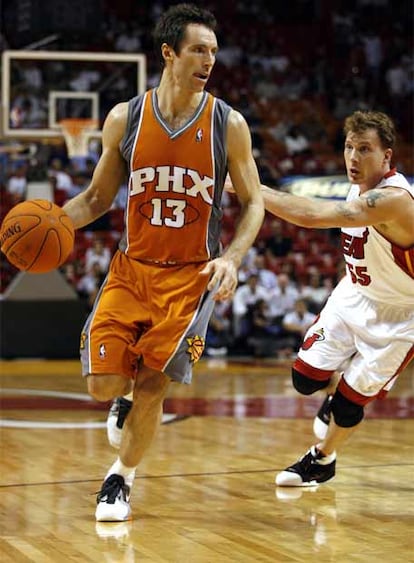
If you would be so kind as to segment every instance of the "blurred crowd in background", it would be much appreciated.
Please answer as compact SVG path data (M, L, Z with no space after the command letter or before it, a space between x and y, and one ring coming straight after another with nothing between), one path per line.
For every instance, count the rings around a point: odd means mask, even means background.
M218 34L220 49L208 90L244 114L251 129L254 154L263 183L276 187L281 186L287 177L336 175L344 173L342 128L344 117L358 109L373 109L387 112L394 120L399 131L394 163L408 177L414 175L413 142L414 91L413 10L411 1L365 0L294 0L275 8L265 1L229 0L223 3L213 0L202 4L214 12L219 23ZM343 271L337 229L305 231L267 215L257 240L239 272L239 286L232 302L218 304L211 320L206 353L213 356L248 352L259 357L293 355L297 349L302 336L320 310ZM85 4L93 11L93 25L82 25L82 3L74 0L64 28L58 29L59 20L50 16L50 30L43 18L36 28L25 29L20 9L5 9L3 34L0 39L2 49L22 49L57 29L56 37L44 49L72 51L142 53L147 55L147 87L156 86L160 71L158 57L153 54L151 31L159 15L171 2L152 1L96 0ZM28 181L44 180L50 183L57 204L61 205L87 186L100 151L99 142L90 145L88 158L82 168L73 166L63 142L46 143L34 140L15 147L13 139L1 139L0 143L2 218L10 207L25 198ZM128 190L123 184L110 212L87 228L77 232L75 250L61 271L89 309L106 273L123 229L123 212ZM39 126L48 114L38 93L48 89L48 79L30 62L21 65L15 84L10 122ZM101 105L101 124L111 106L134 96L134 86L127 76L119 75L113 82ZM92 64L70 77L70 88L75 91L98 86L103 79ZM238 210L234 195L224 195L223 246L231 239ZM5 290L17 271L3 261L1 275L1 292ZM70 19L78 9L78 25L71 28Z

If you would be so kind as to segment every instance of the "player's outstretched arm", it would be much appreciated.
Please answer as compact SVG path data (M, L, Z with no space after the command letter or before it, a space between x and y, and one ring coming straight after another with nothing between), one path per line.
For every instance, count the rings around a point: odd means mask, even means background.
M64 205L64 210L71 218L76 229L92 222L109 210L121 184L125 177L126 172L125 163L120 153L119 146L124 134L127 122L128 104L122 103L115 106L109 113L103 126L102 147L102 154L95 168L91 182L86 190L72 199Z
M261 188L266 210L280 218L303 227L325 228L336 227L363 227L380 223L404 220L406 214L412 214L413 203L408 193L401 189L389 187L378 190L370 190L352 202L339 201L324 201L317 198L298 196L277 190L261 184ZM235 188L229 175L226 179L225 187L228 192L235 193Z
M264 216L264 204L260 189L260 182L255 161L252 155L252 149L250 133L245 120L240 113L232 110L229 116L227 135L228 169L237 196L241 205L241 212L233 239L222 256L214 260L207 265L204 272L211 275L209 289L211 289L219 282L219 288L215 298L219 300L230 298L236 289L238 281L237 271L243 258L254 241L262 224Z
M409 194L403 190L391 187L379 189L371 189L353 201L325 201L318 198L299 196L275 190L262 184L261 189L264 198L266 210L275 215L285 220L304 227L326 228L335 227L358 227L396 221L404 215L409 199Z

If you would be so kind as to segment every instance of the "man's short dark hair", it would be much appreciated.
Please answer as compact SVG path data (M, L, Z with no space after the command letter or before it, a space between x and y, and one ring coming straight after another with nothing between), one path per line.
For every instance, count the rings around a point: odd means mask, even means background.
M186 29L189 24L200 24L205 26L215 32L217 24L216 18L210 11L188 3L173 5L165 12L161 16L154 30L153 36L155 48L158 56L163 65L164 61L161 52L161 46L165 43L174 49L175 53L179 54L182 41L185 35Z

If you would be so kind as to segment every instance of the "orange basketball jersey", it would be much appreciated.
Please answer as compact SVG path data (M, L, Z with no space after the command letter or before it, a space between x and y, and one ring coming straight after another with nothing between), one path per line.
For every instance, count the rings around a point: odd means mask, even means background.
M227 119L231 108L222 101L205 92L199 105L194 114L180 129L172 130L164 120L158 107L155 89L130 100L127 129L120 147L129 168L128 198L125 221L125 232L119 248L132 259L165 265L181 264L206 261L216 257L219 252L220 223L222 214L220 204L224 182L227 171L226 136Z

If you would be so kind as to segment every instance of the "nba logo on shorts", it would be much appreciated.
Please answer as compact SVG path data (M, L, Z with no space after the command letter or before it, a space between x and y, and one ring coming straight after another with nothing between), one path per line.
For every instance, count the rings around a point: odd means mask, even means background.
M99 348L99 356L102 360L103 359L106 357L106 349L104 344L101 344Z
M203 131L200 127L198 130L197 128L196 137L196 142L201 142L203 137Z

